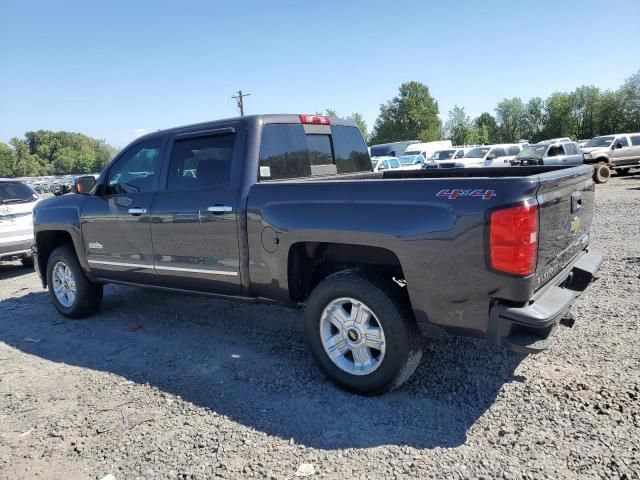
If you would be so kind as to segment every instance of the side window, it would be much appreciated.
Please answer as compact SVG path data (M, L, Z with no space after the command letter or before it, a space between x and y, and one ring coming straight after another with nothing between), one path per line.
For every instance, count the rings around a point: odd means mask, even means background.
M154 191L159 164L159 155L162 143L162 139L158 138L137 144L126 151L110 169L108 175L105 190L105 195L142 193Z
M510 146L512 147L508 147L508 155L516 155L520 152L520 148L516 146Z
M464 150L458 150L455 155L454 158L462 158L464 155Z
M563 145L555 145L550 147L548 152L547 155L549 157L553 157L565 154L564 150L562 146Z
M197 137L175 140L170 161L168 181L168 191L181 191L198 190L222 186L229 184L235 134L218 135Z
M399 160L394 158L395 159L390 159L389 163L390 161L391 168L399 168L400 166Z
M389 164L388 160L384 159L386 160L383 160L382 164L384 169L388 169L389 168Z
M567 155L574 155L578 154L577 148L574 144L570 143L564 145Z
M629 144L626 137L618 137L615 142L616 146L619 142L622 146L622 147L626 147L630 145Z
M311 175L311 169L309 161L304 128L302 124L268 124L263 127L261 148L260 152L259 169L260 178L266 180L306 177Z
M631 144L634 146L640 146L640 135L630 136Z
M497 158L505 156L505 150L502 148L494 148L492 151L492 152L496 159Z

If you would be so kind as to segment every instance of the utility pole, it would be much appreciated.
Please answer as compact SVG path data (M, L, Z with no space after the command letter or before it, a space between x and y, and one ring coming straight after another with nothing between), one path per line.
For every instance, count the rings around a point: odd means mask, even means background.
M242 90L239 90L237 95L231 97L237 100L238 107L240 111L240 115L244 117L244 112L243 97L245 97L250 95L252 94L244 94L243 95Z

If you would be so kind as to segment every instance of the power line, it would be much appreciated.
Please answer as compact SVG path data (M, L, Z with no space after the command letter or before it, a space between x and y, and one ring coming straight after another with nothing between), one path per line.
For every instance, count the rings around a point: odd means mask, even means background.
M242 90L239 90L237 95L230 97L237 100L238 107L240 111L240 115L244 117L244 109L243 98L252 94L248 93L243 95Z

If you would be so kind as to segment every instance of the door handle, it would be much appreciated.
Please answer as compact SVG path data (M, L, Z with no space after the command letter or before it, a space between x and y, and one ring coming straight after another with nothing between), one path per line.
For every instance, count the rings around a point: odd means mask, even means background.
M140 215L145 214L147 213L147 209L143 208L130 208L128 211L129 214L136 216Z
M216 214L223 213L229 213L233 211L233 209L231 206L223 205L215 205L207 207L207 211Z

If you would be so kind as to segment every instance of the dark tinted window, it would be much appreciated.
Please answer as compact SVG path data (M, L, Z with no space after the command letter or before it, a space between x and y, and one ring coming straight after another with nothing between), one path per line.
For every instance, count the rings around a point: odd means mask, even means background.
M29 186L20 182L4 182L0 181L0 204L21 203L32 201L38 198L37 193Z
M627 140L626 137L618 137L615 142L616 146L619 144L621 144L623 148L629 145Z
M331 127L335 159L338 173L346 173L366 171L371 171L371 163L367 148L363 138L359 130L355 127L333 126Z
M332 135L320 134L305 134L303 125L293 124L268 124L263 127L260 155L259 170L260 178L264 180L306 177L314 175L322 175L338 173L348 173L362 171L371 171L371 163L366 146L358 129L353 127L345 127L335 126L331 127Z
M159 162L159 155L162 139L154 139L136 145L132 147L123 154L109 171L105 193L108 194L128 194L154 191Z
M190 138L175 141L170 161L168 183L168 190L173 191L198 190L226 185L229 183L235 135L230 134Z
M520 148L516 146L510 146L512 147L508 147L508 155L516 155L520 152Z
M505 156L505 150L502 148L494 148L491 153L497 158Z
M336 167L334 162L333 151L331 143L331 139L329 135L315 134L307 134L305 135L311 170L311 175L324 175L336 173Z
M631 144L635 146L640 146L640 135L635 135L637 136L632 136L630 137L631 141Z
M303 125L289 124L268 124L263 127L260 155L260 178L265 179L279 179L311 176L311 168L309 162L306 140Z
M547 154L547 157L552 157L562 155L566 154L565 153L563 148L560 144L556 146L551 146Z

